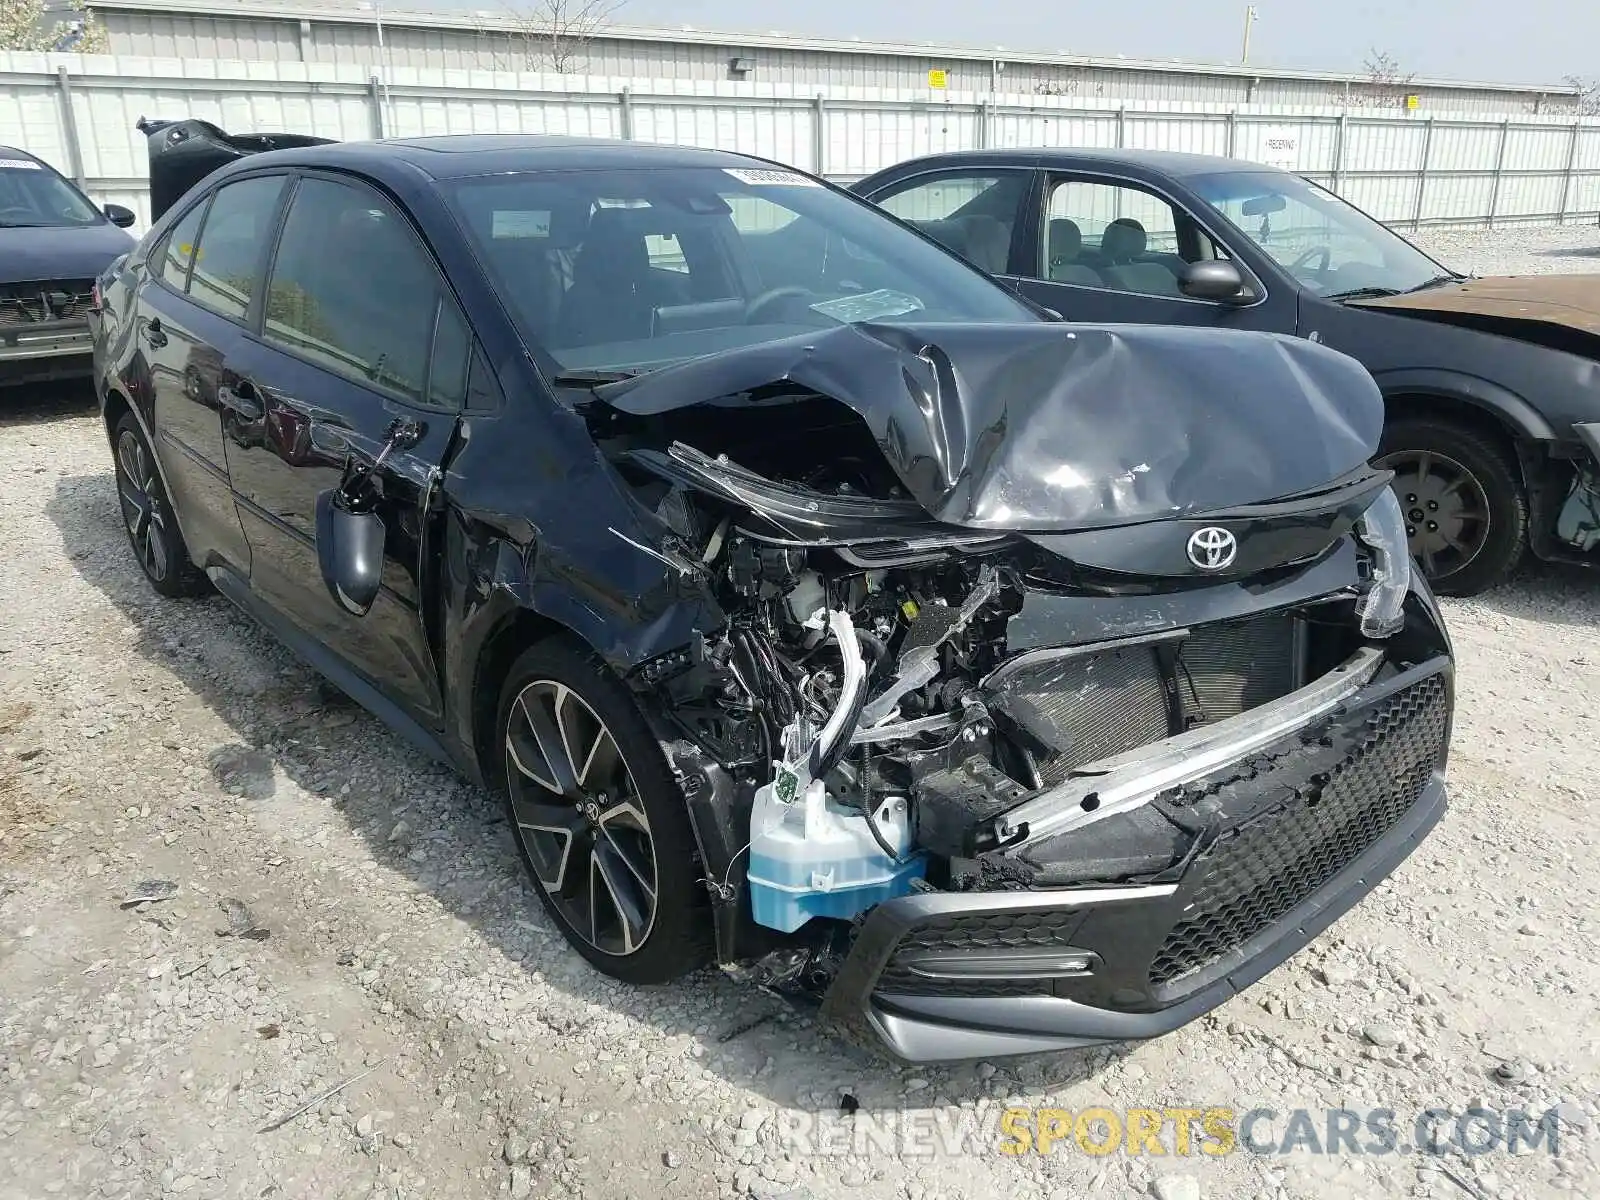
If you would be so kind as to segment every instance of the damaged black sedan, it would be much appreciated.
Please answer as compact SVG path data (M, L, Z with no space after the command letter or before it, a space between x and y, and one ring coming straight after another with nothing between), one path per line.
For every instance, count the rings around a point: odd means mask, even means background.
M172 207L99 289L97 377L130 539L149 580L165 595L214 585L414 742L503 793L520 852L550 916L589 963L632 983L663 982L709 960L764 987L817 1001L826 1027L920 1061L1031 1052L1164 1034L1215 1006L1287 958L1383 880L1441 817L1452 706L1451 648L1428 587L1413 573L1388 473L1368 466L1383 425L1382 399L1362 367L1323 346L1267 334L1062 324L1019 300L937 244L829 185L773 164L718 152L552 139L448 138L287 148L184 122L151 126L152 190Z

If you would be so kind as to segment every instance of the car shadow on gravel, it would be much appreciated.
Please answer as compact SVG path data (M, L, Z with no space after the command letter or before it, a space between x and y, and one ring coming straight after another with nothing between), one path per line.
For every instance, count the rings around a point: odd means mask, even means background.
M1600 628L1600 570L1568 564L1537 561L1531 558L1505 583L1466 601L1446 601L1446 619L1455 604L1472 604L1507 617L1594 629Z
M86 379L26 386L0 388L0 427L15 427L52 424L65 419L78 418L94 411L96 400L92 385Z
M223 789L253 803L274 806L280 777L320 800L369 845L373 857L478 932L486 944L562 995L607 1008L693 1045L693 1070L705 1069L780 1104L889 1110L974 1101L1023 1088L1064 1088L1089 1079L1127 1048L1075 1051L1004 1062L998 1071L973 1064L913 1072L883 1056L820 1036L806 1005L795 1005L709 969L662 988L620 987L592 970L560 938L525 879L498 800L424 755L346 698L219 596L174 602L157 597L138 571L122 532L109 465L104 474L63 477L45 506L79 575L107 598L136 629L132 650L170 672L232 730L232 743L201 748L213 777ZM570 1018L576 1028L585 1022L579 1003ZM397 915L394 935L403 940L405 917Z

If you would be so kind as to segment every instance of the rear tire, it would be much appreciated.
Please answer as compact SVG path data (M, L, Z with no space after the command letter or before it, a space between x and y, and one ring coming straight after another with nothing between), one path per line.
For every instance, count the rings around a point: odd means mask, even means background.
M657 742L625 686L590 652L560 637L543 640L523 651L511 666L499 699L495 747L510 823L523 864L553 921L582 956L602 973L631 984L660 984L676 979L708 961L711 922L686 803Z
M1396 471L1394 489L1406 519L1412 553L1437 593L1452 596L1472 596L1502 582L1518 565L1527 547L1528 507L1516 464L1505 448L1490 436L1441 418L1417 417L1392 422L1386 429L1375 464Z
M125 531L145 577L158 594L172 599L203 594L210 584L190 558L152 452L134 415L125 412L113 431L115 476Z

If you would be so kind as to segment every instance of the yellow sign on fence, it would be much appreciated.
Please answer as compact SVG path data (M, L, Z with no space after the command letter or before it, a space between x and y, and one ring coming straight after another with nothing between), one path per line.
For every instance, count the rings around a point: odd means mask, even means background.
M943 69L930 69L928 73L928 83L930 88L943 90L947 88L947 72Z

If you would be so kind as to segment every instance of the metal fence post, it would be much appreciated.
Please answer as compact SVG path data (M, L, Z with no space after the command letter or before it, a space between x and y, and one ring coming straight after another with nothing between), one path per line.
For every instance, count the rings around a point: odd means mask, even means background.
M826 99L820 92L814 99L813 118L813 173L819 176L826 176L827 122Z
M624 86L619 94L620 132L622 140L632 140L634 136L634 128L632 98L630 87Z
M1117 112L1116 135L1116 148L1124 148L1126 144L1126 108L1119 108Z
M70 167L74 181L81 190L87 183L68 69L65 65L58 67L57 80L63 115L63 128Z
M1420 230L1424 206L1424 196L1426 189L1435 124L1434 118L1430 117L1426 120L1421 160L1417 176L1417 191L1412 222L1413 230Z
M1230 110L1227 115L1227 142L1226 155L1230 158L1237 158L1237 110Z
M1561 203L1557 217L1558 225L1565 225L1574 185L1583 125L1582 120L1573 123L1564 178Z
M375 140L382 140L386 135L381 80L376 74L369 78L368 93L372 131Z
M1493 229L1498 212L1509 131L1511 122L1508 118L1500 124L1500 135L1493 180L1490 206L1487 224L1489 229Z
M991 142L990 131L991 108L988 101L981 101L978 106L979 118L977 134L977 148L988 148Z
M1348 115L1342 111L1337 119L1335 134L1335 144L1331 175L1331 190L1338 194L1344 166L1347 139Z

